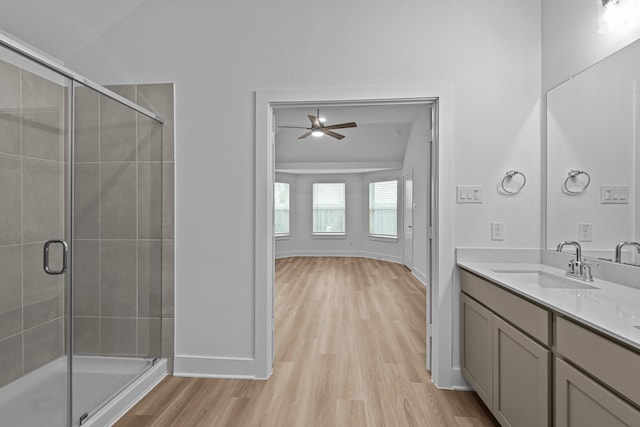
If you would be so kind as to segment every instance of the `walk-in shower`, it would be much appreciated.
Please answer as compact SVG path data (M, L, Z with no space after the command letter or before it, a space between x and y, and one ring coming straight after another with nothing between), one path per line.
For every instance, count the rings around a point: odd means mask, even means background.
M163 240L163 118L135 102L153 95L154 87L124 86L106 90L1 35L0 60L0 426L72 426L94 423L102 411L144 377L166 365L162 358L163 291L162 284ZM145 378L147 386L154 381Z

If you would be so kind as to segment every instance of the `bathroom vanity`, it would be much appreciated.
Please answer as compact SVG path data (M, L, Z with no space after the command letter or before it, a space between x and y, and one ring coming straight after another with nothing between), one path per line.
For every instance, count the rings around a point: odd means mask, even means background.
M465 377L502 426L556 426L560 427L617 426L640 426L640 289L596 278L592 283L565 277L564 270L556 266L534 262L468 262L459 260L460 290L460 344L461 370Z

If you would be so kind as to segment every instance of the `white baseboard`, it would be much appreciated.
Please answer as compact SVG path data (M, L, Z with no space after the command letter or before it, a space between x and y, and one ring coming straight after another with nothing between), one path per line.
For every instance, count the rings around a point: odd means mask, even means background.
M251 358L231 358L209 357L198 356L176 355L174 359L174 376L183 377L211 378L242 379L259 379L255 373L255 359Z
M460 368L459 367L455 368L452 368L452 374L451 378L452 382L451 387L452 390L461 391L473 391L473 389L465 379Z
M278 259L292 257L362 257L381 260L396 263L402 263L402 257L366 251L339 251L305 250L299 250L295 251L289 251L276 253L275 258Z
M425 274L416 269L412 269L411 271L412 275L416 278L426 287L427 285L427 278Z

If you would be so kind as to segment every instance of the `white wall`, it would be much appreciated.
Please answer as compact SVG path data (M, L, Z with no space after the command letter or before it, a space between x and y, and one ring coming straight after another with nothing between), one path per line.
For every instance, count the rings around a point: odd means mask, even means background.
M401 263L402 255L401 241L393 242L381 242L368 237L368 184L370 179L377 178L398 178L399 174L395 171L372 174L355 173L351 174L290 174L276 173L276 182L290 182L291 235L287 237L277 237L275 245L276 257L301 256L361 256ZM346 186L346 236L313 236L311 232L312 228L312 184L318 182L344 182Z
M547 91L574 75L594 64L632 42L640 37L640 27L638 20L626 26L615 32L600 34L598 22L598 1L572 0L542 0L543 20L542 46L543 70L543 90ZM634 0L622 0L628 2Z
M534 208L540 201L539 107L540 87L540 3L528 0L463 2L401 0L396 2L327 0L320 7L340 14L333 19L311 20L309 11L313 3L284 0L232 2L149 0L69 61L68 65L100 83L175 82L176 113L176 354L213 362L193 369L200 374L251 374L240 366L254 354L254 268L252 255L254 240L254 98L256 89L292 88L357 87L411 84L437 84L451 87L451 138L445 141L454 161L441 166L452 180L448 195L441 195L442 220L451 231L440 236L453 246L501 246L540 247L540 211ZM439 323L438 362L433 378L439 386L459 386L456 319L452 309L457 303L452 249L441 255L440 278L442 291L435 302L444 317ZM529 186L518 198L503 199L493 190L508 167L526 170ZM472 208L449 203L456 184L480 184L486 186L486 203ZM492 219L505 221L507 239L500 244L490 241L489 224ZM331 61L318 61L312 46L330 54ZM221 203L234 209L220 209Z

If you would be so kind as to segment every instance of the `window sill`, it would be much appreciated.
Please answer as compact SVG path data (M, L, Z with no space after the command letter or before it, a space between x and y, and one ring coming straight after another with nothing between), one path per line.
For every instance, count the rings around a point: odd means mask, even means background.
M312 238L327 239L344 239L347 237L346 233L312 233Z
M291 238L291 235L289 234L281 234L279 235L275 235L275 239L276 241L281 240L287 240Z
M383 242L392 243L397 243L399 240L397 236L393 236L375 235L369 235L368 237L370 240Z

